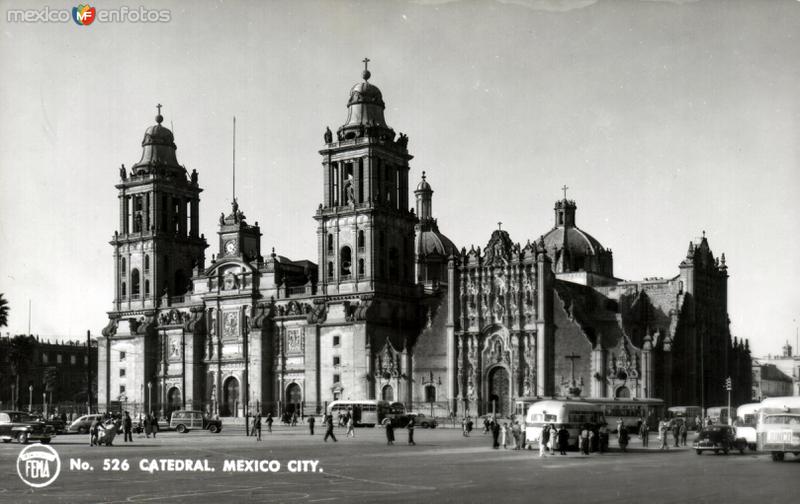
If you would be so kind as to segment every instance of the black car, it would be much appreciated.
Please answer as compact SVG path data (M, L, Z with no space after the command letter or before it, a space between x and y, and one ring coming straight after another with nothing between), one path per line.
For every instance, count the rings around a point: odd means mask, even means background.
M732 450L738 450L742 454L746 447L746 442L741 439L736 439L734 427L726 425L711 425L703 428L697 436L693 446L699 456L704 450L713 450L716 455L721 451L726 455Z
M13 411L0 411L0 439L6 443L16 440L19 444L25 444L31 441L39 441L44 444L48 444L55 434L53 427L48 425L25 412Z

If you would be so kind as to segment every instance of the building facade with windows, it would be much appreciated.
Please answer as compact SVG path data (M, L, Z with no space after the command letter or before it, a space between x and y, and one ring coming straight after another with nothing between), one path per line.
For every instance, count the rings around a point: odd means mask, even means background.
M317 239L316 261L291 260L272 251L262 254L259 222L251 224L236 200L219 216L216 249L209 264L205 260L206 238L198 234L200 185L198 172L178 164L174 139L160 115L144 135L141 160L130 169L120 168L119 197L120 231L114 233L115 300L99 345L99 402L111 403L123 396L163 412L190 407L233 417L258 408L313 413L334 399L378 399L436 406L439 413L510 413L515 400L557 396L663 398L671 403L712 405L722 394L721 385L729 374L746 381L744 396L750 397L750 361L745 345L731 340L727 318L727 265L713 255L705 238L692 244L675 277L626 282L614 277L612 252L576 224L576 203L564 197L556 202L553 228L520 246L502 229L493 230L485 247L459 248L441 232L433 211L433 189L424 172L413 193L415 206L410 206L408 137L386 125L383 96L365 69L362 80L350 89L346 122L334 132L326 128L321 151L321 200L314 214Z

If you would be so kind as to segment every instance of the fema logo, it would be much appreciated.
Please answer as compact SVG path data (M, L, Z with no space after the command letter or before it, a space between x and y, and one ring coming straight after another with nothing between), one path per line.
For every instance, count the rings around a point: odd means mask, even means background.
M17 471L21 480L28 485L35 488L42 488L47 486L54 482L60 474L61 466L60 458L55 449L49 446L48 445L31 445L23 449L18 456L17 461Z

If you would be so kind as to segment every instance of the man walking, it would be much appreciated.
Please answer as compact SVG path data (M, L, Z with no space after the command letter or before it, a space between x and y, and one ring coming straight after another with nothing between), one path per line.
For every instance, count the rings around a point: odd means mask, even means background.
M566 450L568 445L569 439L569 433L565 426L561 425L558 431L556 436L559 449L561 455L566 455Z
M648 447L649 441L649 428L646 420L642 422L639 431L643 447Z
M313 415L311 415L310 417L309 415L308 421L310 433L310 435L314 436L314 429L315 419Z
M262 421L260 412L256 412L253 422L253 430L257 438L258 443L261 441L262 427Z
M354 424L354 420L353 416L349 415L346 424L347 431L346 432L346 437L355 437Z
M272 429L273 419L271 412L268 412L266 419L267 427L269 433L272 433Z
M124 442L132 442L132 420L128 412L126 410L123 422Z
M386 431L387 445L394 445L394 430L391 419L387 418L383 420Z
M324 442L327 442L328 437L332 438L333 442L338 442L334 434L334 430L333 419L332 415L326 415L324 422L326 428L326 432L324 438Z
M674 439L674 445L675 447L679 447L680 435L680 427L681 421L674 421L673 424L672 428L672 432Z
M407 425L408 433L408 444L411 445L415 445L414 437L415 421L413 415L412 418L411 416Z
M669 429L668 428L668 423L664 420L659 421L659 439L661 443L660 446L660 450L668 450L669 448L667 437Z

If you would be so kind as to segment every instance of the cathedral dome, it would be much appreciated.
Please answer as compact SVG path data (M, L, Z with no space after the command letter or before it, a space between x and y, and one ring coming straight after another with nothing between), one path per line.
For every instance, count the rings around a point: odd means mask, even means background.
M416 252L419 257L439 255L437 256L448 257L452 254L457 254L458 250L451 240L436 229L429 229L419 233L417 237Z
M156 124L151 126L146 129L142 143L142 156L140 160L133 168L135 172L155 166L167 166L179 168L180 166L176 157L176 147L173 134L171 130L162 125L164 117L159 113L156 117Z
M380 89L368 81L372 74L365 68L362 74L363 82L356 83L351 89L347 105L348 109L348 116L346 122L339 129L340 137L348 139L363 136L367 128L379 128L385 130L389 130L384 117L385 104Z
M595 238L575 225L576 205L574 201L565 199L555 202L555 226L542 237L546 252L552 256L554 271L558 273L583 271L613 278L613 263L611 251L607 249Z
M568 254L573 258L581 258L587 255L595 255L605 250L599 241L584 231L576 227L570 227L564 228L563 226L554 228L543 237L546 250L549 252L555 249L562 250L565 239L564 233L567 233L566 239Z

